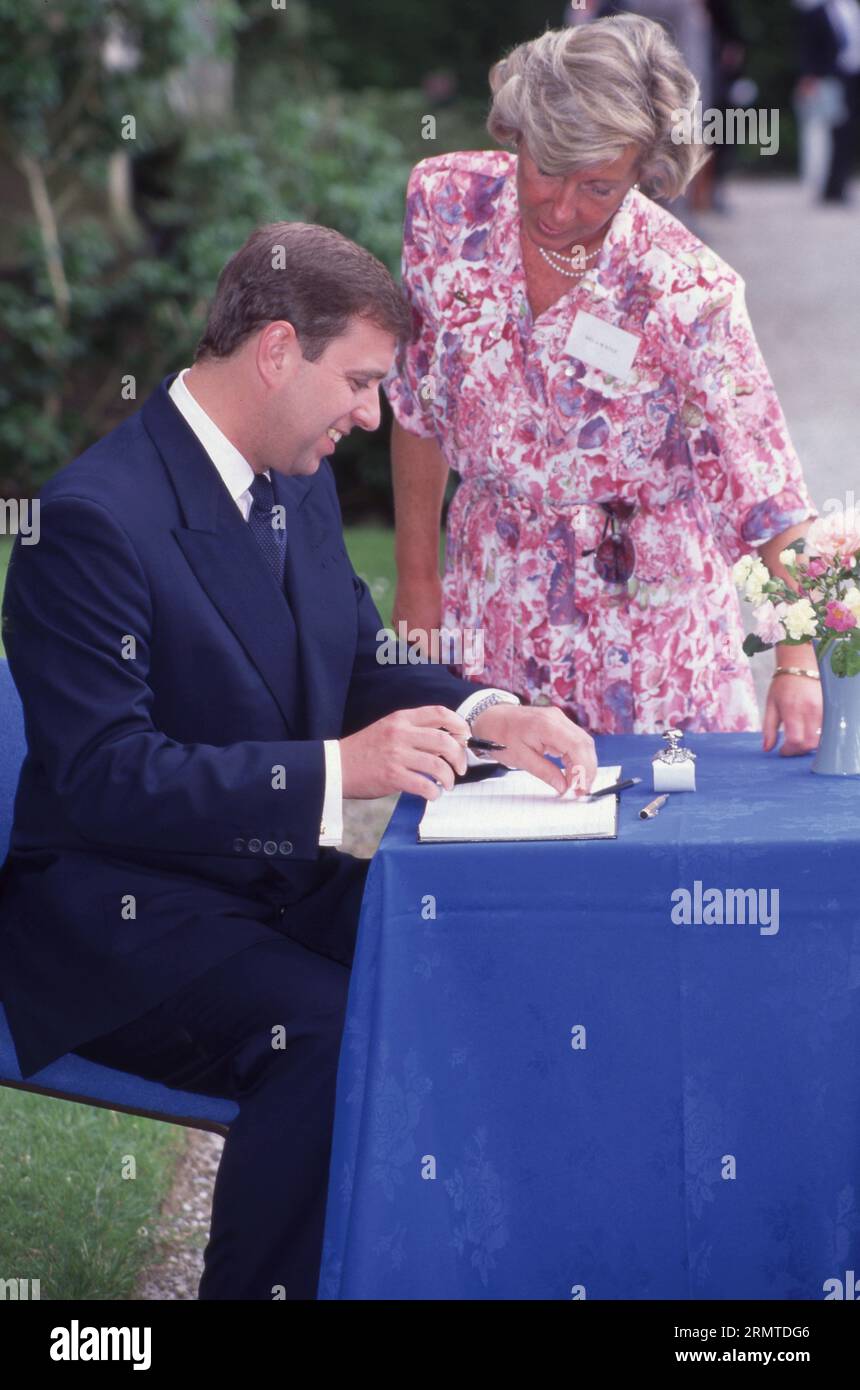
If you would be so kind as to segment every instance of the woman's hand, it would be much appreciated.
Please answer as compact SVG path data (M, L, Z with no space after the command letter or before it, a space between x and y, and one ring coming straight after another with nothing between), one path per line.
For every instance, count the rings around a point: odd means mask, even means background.
M770 751L775 747L780 726L784 728L784 739L780 752L780 756L791 756L814 751L818 745L822 721L823 700L820 682L805 676L781 675L773 677L768 694L763 729L763 751Z
M529 707L500 703L489 708L474 720L471 730L475 736L492 740L505 745L505 751L494 756L506 766L528 771L550 785L561 795L574 786L581 795L587 793L593 784L597 769L597 759L593 738L554 706ZM547 758L546 753L563 760L563 771Z
M392 625L396 633L401 620L407 624L407 640L413 643L422 656L427 657L431 655L432 632L440 628L442 611L442 580L438 575L415 579L401 578L397 584L392 613ZM417 634L413 639L408 636L410 632Z

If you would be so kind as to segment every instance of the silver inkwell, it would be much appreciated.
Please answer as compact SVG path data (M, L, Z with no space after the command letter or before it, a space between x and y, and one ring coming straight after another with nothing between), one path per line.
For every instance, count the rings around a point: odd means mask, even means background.
M696 756L690 749L680 746L683 735L683 731L669 727L662 736L666 746L652 758L653 781L653 790L662 792L687 791L696 791L695 770Z

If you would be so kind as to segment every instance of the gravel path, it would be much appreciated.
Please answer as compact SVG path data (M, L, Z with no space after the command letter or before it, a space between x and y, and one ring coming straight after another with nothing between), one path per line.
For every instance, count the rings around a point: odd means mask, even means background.
M860 217L855 209L812 207L799 184L789 181L741 182L730 189L731 215L700 217L697 233L745 277L752 322L781 399L815 504L821 509L828 498L845 498L852 489L860 509L860 461L856 443L858 411L857 363L860 352L860 282L855 269ZM212 1189L223 1140L207 1132L188 1130L188 1145L160 1222L162 1251L159 1264L142 1275L135 1298L195 1300L209 1222ZM364 858L373 855L393 808L394 797L375 803L346 803L344 848ZM761 702L773 659L766 656L753 663Z
M736 183L729 194L730 216L699 216L695 231L744 277L751 320L781 401L814 503L821 513L830 499L860 509L860 454L857 443L860 397L857 382L857 363L860 356L860 279L856 272L857 249L860 244L860 207L814 206L798 183L787 180ZM770 652L753 659L752 665L761 712L774 663ZM750 609L744 606L748 631L751 625Z

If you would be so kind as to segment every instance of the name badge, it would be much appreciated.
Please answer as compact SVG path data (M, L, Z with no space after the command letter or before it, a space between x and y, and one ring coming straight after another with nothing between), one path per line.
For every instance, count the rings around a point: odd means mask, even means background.
M618 328L581 309L577 314L565 347L566 353L617 378L624 379L628 377L641 341L640 336Z

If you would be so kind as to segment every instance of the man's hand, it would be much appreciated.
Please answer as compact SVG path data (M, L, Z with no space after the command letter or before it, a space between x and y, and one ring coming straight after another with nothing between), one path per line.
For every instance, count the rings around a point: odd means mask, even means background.
M821 684L805 676L779 675L772 680L768 694L763 727L763 751L771 751L776 745L779 727L783 725L784 737L780 756L793 756L814 751L818 746L823 714L823 702Z
M469 726L459 715L443 706L429 706L397 712L340 741L343 785L343 797L367 800L403 790L435 801L442 788L453 788L456 773L463 775L467 767L465 742L470 734Z
M475 736L492 740L505 745L505 751L492 755L506 766L526 770L546 782L562 795L573 785L582 795L589 791L594 781L597 769L597 758L592 737L556 708L551 706L529 707L500 703L487 709L473 722L472 729ZM561 758L564 765L563 771L547 759L546 754Z

